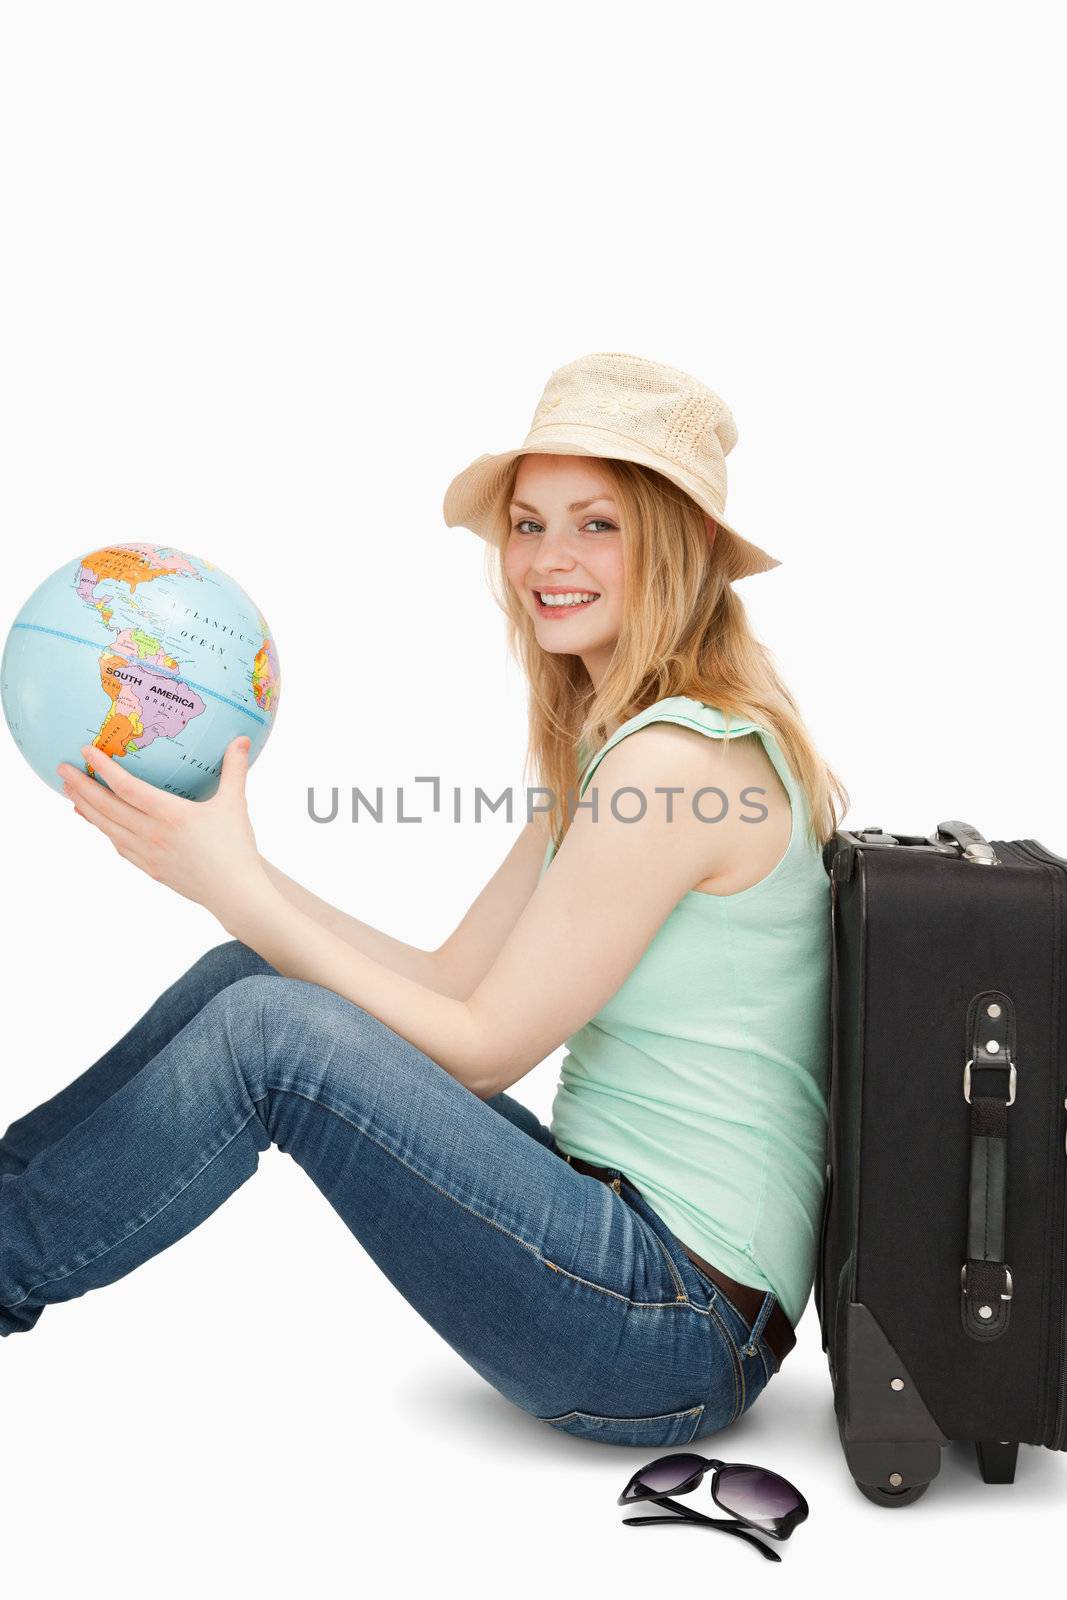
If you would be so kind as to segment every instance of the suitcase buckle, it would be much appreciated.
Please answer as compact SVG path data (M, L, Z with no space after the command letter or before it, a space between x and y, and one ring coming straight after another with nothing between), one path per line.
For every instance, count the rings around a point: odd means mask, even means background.
M1017 1074L1015 1064L1009 1056L1002 1062L994 1062L988 1061L981 1064L983 1070L993 1067L1006 1066L1010 1068L1009 1077L1009 1094L1005 1105L1010 1106L1014 1103L1016 1096ZM973 1056L965 1063L963 1089L964 1097L967 1103L971 1103L971 1069L974 1063Z

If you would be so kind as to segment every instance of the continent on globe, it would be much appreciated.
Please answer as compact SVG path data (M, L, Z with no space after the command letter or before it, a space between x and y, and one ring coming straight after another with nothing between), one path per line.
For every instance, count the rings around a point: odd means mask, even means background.
M166 575L180 573L202 582L191 560L177 551L163 552L154 545L133 544L107 547L82 558L78 584L79 597L94 604L94 590L106 579L126 583L134 594L138 585Z
M129 659L137 659L176 671L179 665L178 661L162 650L159 639L148 635L141 628L121 629L114 641L111 648ZM108 619L104 617L105 625Z
M142 665L134 666L123 656L106 654L100 662L101 684L112 703L99 731L91 743L115 759L147 748L157 737L173 738L206 709L204 700L178 678L153 672Z
M257 704L266 711L272 711L278 690L279 680L278 663L272 640L265 637L254 659L252 675L252 686ZM265 633L267 629L264 619L260 616L259 620L261 631Z

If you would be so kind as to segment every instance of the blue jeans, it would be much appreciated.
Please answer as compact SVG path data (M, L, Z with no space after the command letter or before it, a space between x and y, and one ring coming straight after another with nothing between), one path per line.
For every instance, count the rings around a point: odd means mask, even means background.
M320 985L285 977L238 940L212 948L160 996L122 1040L56 1096L10 1125L0 1144L0 1337L32 1329L44 1308L114 1281L192 1231L249 1177L272 1142L298 1162L399 1292L477 1372L514 1404L566 1433L635 1446L679 1446L727 1427L758 1398L778 1364L762 1332L775 1300L769 1293L753 1326L689 1259L675 1236L627 1180L620 1193L562 1160L549 1129L507 1093L483 1100L371 1014Z

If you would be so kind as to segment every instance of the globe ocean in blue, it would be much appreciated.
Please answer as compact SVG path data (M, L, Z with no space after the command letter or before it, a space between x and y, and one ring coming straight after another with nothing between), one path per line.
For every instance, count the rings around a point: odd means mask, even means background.
M255 761L269 735L279 705L280 673L276 646L261 612L232 579L208 562L165 545L138 543L104 546L72 560L38 586L14 619L0 663L0 698L10 731L30 766L52 789L63 790L56 768L62 760L83 771L94 771L81 754L82 745L94 744L139 777L161 789L194 800L208 799L217 789L225 748L238 734L250 736L249 763Z

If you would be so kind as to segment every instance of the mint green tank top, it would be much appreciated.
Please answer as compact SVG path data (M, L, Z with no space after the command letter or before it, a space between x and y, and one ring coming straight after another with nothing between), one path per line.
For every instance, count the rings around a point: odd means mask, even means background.
M819 847L809 839L807 802L772 732L754 723L734 720L730 735L758 734L790 797L793 827L786 853L760 882L728 896L689 890L672 909L629 976L596 1016L569 1038L552 1107L551 1129L562 1151L624 1172L682 1242L739 1282L773 1290L795 1329L813 1286L825 1172L830 998L830 890ZM581 796L604 754L623 738L654 721L669 721L721 739L728 730L722 711L685 696L671 696L647 707L619 727L588 763L578 782ZM547 870L555 849L550 841L541 870Z

